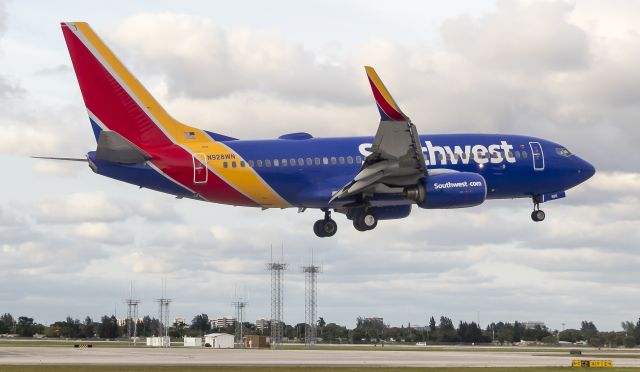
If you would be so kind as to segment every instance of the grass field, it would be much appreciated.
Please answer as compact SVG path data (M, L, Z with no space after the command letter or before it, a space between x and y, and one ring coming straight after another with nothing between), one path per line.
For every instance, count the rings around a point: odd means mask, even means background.
M514 367L496 368L476 368L472 367L466 368L398 368L370 367L347 367L343 368L337 367L262 367L252 366L240 367L218 366L73 366L69 365L53 366L42 365L34 366L6 366L0 365L0 372L110 372L114 371L133 372L173 372L184 371L207 372L220 372L224 371L235 372L291 372L295 371L316 372L327 372L331 371L342 372L416 372L420 371L431 372L441 371L446 372L567 372L579 370L568 367L528 367L518 368ZM615 372L624 372L639 371L639 368L615 368Z

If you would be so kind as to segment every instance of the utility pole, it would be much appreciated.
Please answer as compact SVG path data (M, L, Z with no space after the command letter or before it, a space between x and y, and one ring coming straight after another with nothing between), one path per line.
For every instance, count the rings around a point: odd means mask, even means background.
M130 346L133 338L133 344L135 347L137 340L137 332L138 310L138 306L141 301L133 298L134 287L133 280L130 284L130 294L129 298L125 300L128 309L127 312L127 330L128 342Z
M269 270L271 274L271 319L270 323L271 339L271 348L276 349L281 345L283 334L283 274L285 270L287 270L288 265L283 262L283 247L280 260L274 260L273 257L272 246L271 248L271 259L266 265L267 270Z
M161 293L161 297L155 301L159 304L159 320L160 326L158 332L158 337L168 337L169 319L169 306L172 300L167 298L166 291L166 279L162 279L161 285L162 289ZM170 347L170 342L165 345L163 340L163 346Z
M313 248L311 251L311 264L307 266L303 266L302 270L305 275L305 344L307 348L311 348L316 343L317 319L317 275L321 270L320 266L314 265Z

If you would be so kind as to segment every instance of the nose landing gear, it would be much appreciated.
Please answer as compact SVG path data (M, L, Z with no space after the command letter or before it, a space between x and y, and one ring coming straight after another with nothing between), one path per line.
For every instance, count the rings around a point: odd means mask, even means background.
M331 217L331 213L328 209L324 210L325 214L324 219L319 220L314 223L313 228L315 234L319 237L329 237L334 236L337 231L337 225L335 221Z
M531 215L532 220L536 222L540 222L544 220L545 218L545 212L539 209L539 203L534 201L534 209Z

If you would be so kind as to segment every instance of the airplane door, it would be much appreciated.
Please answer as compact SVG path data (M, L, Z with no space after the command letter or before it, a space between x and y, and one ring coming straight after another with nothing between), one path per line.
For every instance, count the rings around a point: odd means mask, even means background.
M203 153L197 153L193 155L193 172L194 170L193 183L198 184L206 183L208 179L208 171L206 165L206 155Z
M533 169L536 171L543 171L545 166L543 150L539 142L529 142L532 151Z

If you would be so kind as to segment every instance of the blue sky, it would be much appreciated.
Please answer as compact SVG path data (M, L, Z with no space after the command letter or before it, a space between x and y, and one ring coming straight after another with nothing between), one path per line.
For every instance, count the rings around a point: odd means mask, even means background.
M108 6L82 2L4 2L0 25L0 165L6 174L0 195L0 283L0 312L31 315L41 322L114 312L122 318L130 281L134 279L142 313L155 315L161 279L167 277L173 316L191 317L201 311L214 317L232 314L231 303L236 290L249 298L248 319L269 315L268 273L263 269L271 246L282 246L291 269L285 276L285 322L304 321L304 278L300 270L312 247L324 269L320 276L318 316L352 327L357 316L382 316L391 325L424 324L429 316L447 315L456 320L512 320L544 320L553 328L578 326L581 320L593 320L602 330L619 329L621 321L638 319L638 214L640 186L639 160L640 81L639 6L636 2L555 2L510 1L446 2L268 2L109 2ZM96 146L59 27L64 20L87 20L172 114L186 123L241 138L273 138L287 132L306 131L318 136L375 134L378 119L361 66L374 65L405 112L410 115L421 133L496 132L536 135L559 142L597 166L598 174L586 184L568 192L568 198L545 206L548 218L543 224L531 224L529 200L489 202L471 210L445 211L414 210L410 219L386 222L367 234L354 232L347 220L338 216L340 230L335 239L316 239L310 229L319 212L264 211L179 200L96 176L82 164L60 164L31 160L28 155L81 156Z

